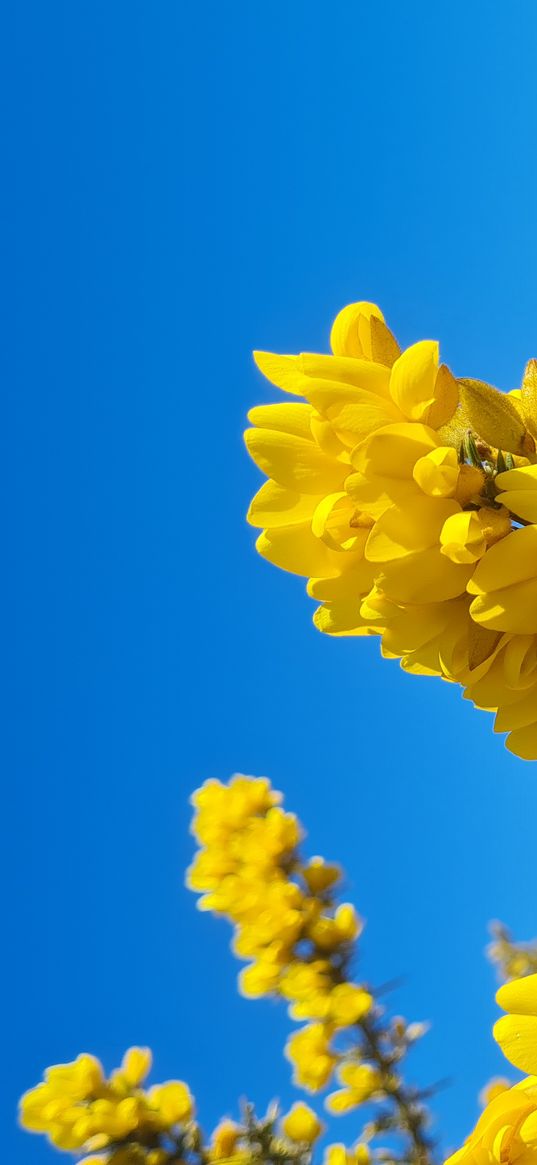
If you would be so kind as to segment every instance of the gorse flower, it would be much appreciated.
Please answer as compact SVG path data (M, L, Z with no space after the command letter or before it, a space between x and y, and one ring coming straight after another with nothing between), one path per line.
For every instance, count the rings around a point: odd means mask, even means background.
M46 1133L55 1147L76 1152L85 1156L98 1152L98 1161L109 1161L116 1165L133 1160L147 1161L147 1165L161 1165L194 1145L196 1128L192 1121L194 1109L192 1096L184 1082L173 1081L144 1090L142 1085L151 1067L151 1053L145 1048L131 1048L125 1055L121 1067L106 1078L101 1063L92 1055L82 1054L73 1062L52 1067L45 1072L45 1081L25 1094L21 1100L20 1117L22 1126L30 1131Z
M195 809L192 830L200 846L187 876L187 885L201 893L200 908L227 917L234 926L233 950L239 957L250 961L239 977L242 993L247 996L274 996L286 1001L291 1019L308 1021L288 1041L286 1052L293 1066L295 1083L313 1093L326 1088L336 1075L343 1087L327 1098L326 1107L336 1115L372 1102L386 1106L368 1127L373 1138L379 1130L403 1133L408 1161L425 1162L430 1144L424 1130L426 1117L420 1092L402 1085L398 1068L410 1045L425 1031L421 1025L407 1025L402 1019L388 1024L371 988L352 979L351 964L362 925L353 905L336 901L343 871L319 857L305 859L298 848L305 832L295 815L284 811L280 797L265 779L236 775L227 785L208 780L191 798Z
M82 1054L74 1062L49 1068L45 1074L45 1081L24 1095L20 1107L20 1122L27 1130L47 1134L54 1147L75 1152L88 1165L208 1165L219 1162L248 1165L258 1162L267 1165L310 1165L312 1147L323 1131L323 1125L311 1108L303 1103L296 1104L282 1117L274 1105L265 1118L257 1119L250 1105L245 1106L244 1118L240 1123L225 1119L217 1126L207 1144L201 1129L194 1119L194 1101L186 1084L174 1081L145 1090L141 1086L151 1066L151 1054L148 1049L132 1048L126 1053L121 1068L106 1079L100 1062L92 1055Z
M342 309L331 333L332 355L279 356L257 351L254 359L269 381L298 400L252 408L245 438L249 453L268 479L253 499L247 516L252 525L264 528L256 543L260 554L282 569L308 577L308 594L321 602L313 617L317 628L332 635L381 635L383 656L399 659L404 670L460 683L477 707L496 712L495 731L509 733L507 747L525 759L537 759L537 404L537 361L528 364L521 389L505 395L481 381L456 379L440 360L437 343L419 341L401 353L377 306L361 302Z
M490 1091L491 1099L472 1133L463 1147L448 1159L447 1165L516 1165L534 1165L537 1160L537 973L501 986L496 998L500 1006L509 1013L497 1021L494 1028L494 1035L510 1063L531 1074L512 1087L506 1087L504 1080L491 1082L497 1086Z
M388 1016L376 990L355 980L351 972L362 925L352 904L338 901L344 874L338 865L301 853L305 829L266 779L236 775L226 784L210 779L192 797L195 809L192 830L200 846L187 876L189 885L201 894L199 907L230 919L234 927L234 951L249 963L241 976L242 993L283 999L293 1019L307 1021L289 1037L286 1052L293 1066L295 1083L313 1093L339 1084L323 1101L332 1117L361 1110L359 1136L353 1145L330 1144L324 1149L323 1165L432 1165L436 1158L426 1102L432 1091L411 1087L403 1077L407 1050L427 1031L427 1025ZM132 1047L108 1077L98 1059L84 1052L72 1062L47 1068L42 1082L21 1097L20 1122L24 1129L46 1135L55 1148L70 1152L85 1165L313 1165L314 1151L326 1127L312 1107L299 1099L284 1114L274 1102L262 1118L245 1102L239 1121L224 1117L207 1138L196 1119L194 1099L187 1084L179 1080L147 1086L153 1058L148 1048ZM467 1142L446 1165L537 1165L537 973L504 984L496 998L506 1014L495 1024L494 1034L510 1062L529 1075L513 1087L504 1077L491 1080L482 1092L483 1113ZM495 923L493 958L507 975L523 957L530 966L535 944L515 945L506 929Z

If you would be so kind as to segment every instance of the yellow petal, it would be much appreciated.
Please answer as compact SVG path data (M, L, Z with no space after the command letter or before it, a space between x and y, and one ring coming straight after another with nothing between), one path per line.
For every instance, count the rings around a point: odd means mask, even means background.
M156 1086L150 1089L148 1094L151 1105L157 1109L163 1120L170 1125L190 1119L194 1110L194 1104L192 1096L186 1084L180 1081L172 1081Z
M371 393L352 390L355 397L359 395L361 399L347 403L333 397L333 404L325 404L324 411L337 437L350 451L375 431L402 419L402 414L392 403ZM323 411L321 404L321 393L312 392L311 398L316 407Z
M537 723L534 723L513 732L507 737L506 744L507 749L522 759L532 761L537 760Z
M533 523L537 522L537 488L533 491L527 489L513 490L502 492L498 499L512 514L519 518Z
M499 988L496 994L496 1003L505 1011L525 1015L537 1016L537 974L531 974L504 984Z
M432 497L454 497L456 491L459 475L459 464L456 450L450 447L440 446L418 460L414 466L413 475L414 479L424 493Z
M529 526L515 531L490 548L477 567L468 588L470 594L483 595L492 591L502 589L535 577L537 573L537 527Z
M537 690L533 685L529 691L525 691L516 703L505 706L500 706L495 720L495 731L501 733L526 727L537 721Z
M537 632L537 577L510 586L492 591L488 594L479 594L472 602L470 608L471 617L480 624L492 630L508 632L514 634L528 634Z
M434 390L434 399L423 419L434 429L439 429L449 423L452 419L456 420L456 412L459 400L459 392L458 383L446 365L442 364L438 370Z
M508 1015L499 1019L494 1026L493 1034L507 1059L516 1067L522 1071L534 1074L537 1070L537 1015Z
M385 365L391 368L399 356L401 351L400 347L393 334L384 321L372 314L369 322L370 330L371 358L375 361Z
M384 323L384 317L377 305L364 301L346 305L338 314L331 329L330 342L332 350L336 356L364 357L371 360L371 342L369 321L374 317Z
M338 1090L326 1097L325 1102L325 1106L329 1112L335 1115L341 1115L350 1112L361 1103L360 1097L356 1095L354 1091L350 1089Z
M149 1048L143 1047L131 1047L125 1054L121 1067L121 1072L130 1086L136 1087L145 1079L151 1069L152 1061L152 1054Z
M441 554L438 546L387 563L377 577L377 584L389 598L397 602L418 604L439 602L457 597L463 593L472 570L471 566L455 564Z
M352 555L354 562L347 564L347 555L345 555L345 562L342 566L342 573L336 577L330 578L311 577L307 585L307 591L310 597L320 600L332 602L351 599L356 600L361 595L369 591L373 584L376 568L359 555Z
M298 355L282 355L261 351L254 351L253 355L255 363L264 376L273 384L283 390L295 395L303 396L304 374L301 369Z
M361 359L354 359L342 357L321 356L303 352L299 358L301 372L308 378L305 387L306 396L311 400L311 392L318 391L333 392L338 388L343 394L352 388L373 393L391 402L390 393L390 372L384 365Z
M379 632L377 628L371 629L370 625L362 617L360 613L360 599L352 599L348 600L338 600L326 606L319 607L314 614L313 621L318 630L331 635L366 635Z
M393 366L390 385L391 395L405 416L418 422L425 420L428 411L435 399L435 386L438 369L439 345L434 341L421 341L405 350Z
M495 482L500 490L513 491L519 491L524 490L533 491L537 491L537 465L527 465L504 471L496 476Z
M438 446L439 443L433 430L422 424L398 423L385 427L379 432L375 433L356 449L351 459L354 468L368 478L374 476L389 480L395 478L411 480L414 485L412 476L414 467L419 459Z
M443 527L448 517L461 513L457 502L446 499L433 499L420 495L409 507L398 507L394 505L377 520L369 535L366 546L365 555L370 562L388 562L415 552L428 549L438 542Z
M314 414L312 407L308 404L292 403L271 404L253 407L248 413L248 419L253 426L293 434L306 440L313 441L313 437L311 429L311 420Z
M287 526L265 530L257 539L256 546L259 553L270 562L284 570L303 576L330 577L338 574L340 570L340 560L343 556L338 552L331 551L325 544L314 536L309 524Z
M263 429L250 429L245 432L245 441L251 457L262 471L281 485L302 493L322 494L335 492L342 488L346 476L345 467L339 463L331 460L312 443L294 435Z
M481 524L476 511L462 511L451 515L445 522L440 535L441 553L450 558L452 562L471 564L476 562L482 557L486 550L486 542Z
M312 518L312 530L316 537L321 538L331 549L338 550L343 546L351 548L355 535L351 522L354 517L356 506L344 490L333 494L326 495L319 503ZM365 546L364 532L359 531L362 546Z
M253 499L248 510L247 519L251 525L259 527L274 527L302 523L311 519L318 505L323 499L324 495L308 494L302 494L279 485L275 481L270 480L265 482Z

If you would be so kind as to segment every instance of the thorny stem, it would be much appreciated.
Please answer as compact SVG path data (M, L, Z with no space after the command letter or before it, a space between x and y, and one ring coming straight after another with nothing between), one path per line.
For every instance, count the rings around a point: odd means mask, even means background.
M382 1034L370 1017L366 1016L358 1023L369 1058L380 1071L385 1080L385 1092L391 1098L397 1114L399 1127L407 1134L410 1142L410 1149L407 1161L412 1165L433 1165L433 1143L424 1130L426 1115L420 1103L420 1094L409 1089L394 1076L392 1085L389 1080L393 1074L394 1061L392 1057L384 1052L381 1041Z

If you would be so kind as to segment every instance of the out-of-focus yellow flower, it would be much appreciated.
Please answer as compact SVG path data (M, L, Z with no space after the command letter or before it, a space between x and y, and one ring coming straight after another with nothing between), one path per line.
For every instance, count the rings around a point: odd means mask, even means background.
M313 1144L319 1137L323 1130L323 1125L314 1111L304 1102L297 1102L291 1108L287 1114L281 1118L281 1128L287 1138L296 1143Z
M156 1111L165 1126L170 1126L190 1120L194 1112L194 1102L190 1091L185 1083L177 1081L172 1081L164 1084L154 1086L149 1090L148 1098L151 1105Z
M337 1055L332 1052L331 1039L334 1029L322 1023L313 1023L295 1032L289 1038L286 1047L286 1055L293 1065L295 1082L309 1091L315 1092L326 1086L330 1079L338 1059Z
M334 1032L359 1022L373 1007L372 995L361 985L350 982L342 972L363 925L351 903L335 903L330 895L341 876L341 869L316 857L304 863L297 848L303 832L294 814L286 813L266 781L236 775L226 787L215 781L208 781L192 800L196 811L192 829L201 846L188 873L188 884L202 894L199 907L226 915L235 926L233 948L238 957L251 960L240 976L240 990L250 998L274 993L287 1001L292 1019L320 1021L318 1029L314 1024L290 1048L301 1049L301 1041L311 1041L313 1032ZM335 1059L327 1047L306 1066L302 1055L296 1074L315 1090L328 1080Z
M241 1128L234 1122L230 1120L223 1120L215 1129L212 1136L209 1152L210 1160L219 1161L230 1157L234 1152L241 1135Z
M327 1147L324 1154L323 1165L369 1165L371 1158L371 1153L367 1144L363 1143L358 1143L352 1149L347 1148L342 1144L334 1144Z
M325 1102L327 1109L334 1114L342 1114L348 1112L374 1097L382 1094L384 1081L378 1070L369 1064L348 1062L341 1064L337 1071L338 1078L345 1087L329 1095Z
M93 1154L108 1149L106 1159L117 1165L124 1156L127 1162L134 1158L139 1143L157 1149L160 1135L176 1136L193 1116L193 1100L186 1085L177 1081L154 1087L147 1092L139 1087L152 1066L150 1049L134 1047L125 1054L121 1067L106 1078L100 1063L95 1057L84 1054L71 1063L54 1066L45 1071L45 1080L22 1097L20 1105L20 1123L26 1130L45 1133L56 1148ZM123 1148L120 1143L131 1137L133 1146Z
M303 868L303 876L308 888L312 894L321 894L334 886L341 879L341 870L339 866L332 864L326 863L322 857L314 856Z
M512 1082L504 1077L494 1077L484 1086L479 1095L479 1101L483 1108L512 1087Z
M115 1088L125 1087L127 1091L140 1085L145 1080L151 1069L152 1063L152 1054L149 1048L132 1047L125 1054L120 1068L111 1075Z
M360 302L342 310L332 329L332 355L279 356L256 352L257 365L269 380L297 400L252 409L246 442L253 459L268 479L251 503L248 519L264 529L257 542L258 552L280 568L308 577L307 592L320 602L313 621L320 630L335 636L380 635L385 658L399 658L404 670L460 683L476 706L497 712L495 731L509 733L508 748L525 759L537 759L537 721L535 697L510 669L497 681L507 647L523 653L527 639L537 639L537 450L537 361L528 364L521 389L505 395L480 380L456 380L439 360L437 344L424 340L401 353L377 306ZM482 680L489 699L483 702Z

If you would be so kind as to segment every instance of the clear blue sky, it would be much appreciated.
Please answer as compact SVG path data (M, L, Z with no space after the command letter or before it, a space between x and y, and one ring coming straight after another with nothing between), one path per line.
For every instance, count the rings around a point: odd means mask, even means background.
M415 1080L454 1079L435 1104L446 1145L458 1142L476 1116L478 1088L503 1064L491 1041L494 977L482 956L489 917L505 917L522 937L534 933L537 768L506 755L486 716L473 711L450 685L410 678L379 658L376 642L331 641L314 631L302 582L258 560L243 516L259 476L242 449L246 408L272 398L250 361L251 348L326 350L331 320L343 303L363 298L379 301L402 343L433 336L454 371L513 388L528 357L537 354L536 8L532 0L517 3L331 0L239 0L235 2L19 0L2 13L4 304L5 687L4 916L4 1158L12 1165L44 1165L56 1158L43 1141L13 1130L16 1097L39 1079L43 1066L92 1050L111 1068L130 1042L149 1043L155 1050L157 1080L177 1075L191 1082L207 1129L246 1092L262 1108L272 1096L292 1097L281 1048L289 1024L281 1009L238 999L227 927L199 914L181 882L191 851L187 797L201 780L238 770L269 775L308 825L311 849L346 864L351 894L367 920L362 969L374 983L405 975L393 1005L410 1018L430 1018L434 1028L413 1059ZM353 1122L345 1120L334 1132L352 1139Z

